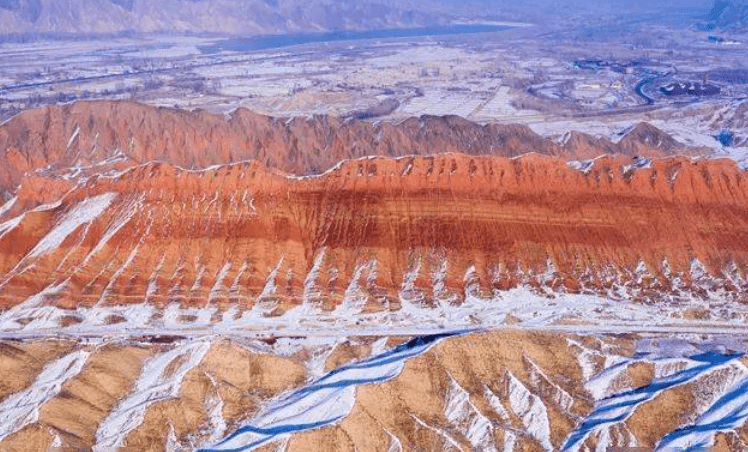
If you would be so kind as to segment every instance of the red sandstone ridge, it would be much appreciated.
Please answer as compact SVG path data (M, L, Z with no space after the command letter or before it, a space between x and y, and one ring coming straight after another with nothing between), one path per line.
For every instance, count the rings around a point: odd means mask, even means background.
M154 161L160 161L188 168L200 169L215 165L256 159L270 167L294 174L317 174L331 167L341 160L371 155L381 156L432 155L446 152L513 157L531 152L576 159L616 153L657 157L709 151L685 147L651 125L642 124L636 127L618 143L577 133L562 146L532 132L528 127L519 125L477 124L455 116L410 118L398 124L383 122L376 123L325 116L289 119L268 117L240 109L228 117L200 112L190 112L126 102L84 102L68 105L47 107L24 112L0 127L0 194L13 193L25 173L42 170L50 174L86 173L99 173L108 168L122 168Z
M488 293L520 285L563 292L587 292L655 301L719 290L724 298L744 299L748 251L748 176L730 160L696 161L681 157L655 160L648 165L634 164L630 157L602 157L584 171L573 169L561 159L533 154L514 159L447 154L433 157L369 158L346 161L324 175L302 178L290 177L255 162L223 166L205 171L189 171L158 162L140 166L115 176L95 176L63 195L59 203L28 210L17 206L36 206L35 192L66 191L35 179L35 190L20 189L14 208L19 216L0 225L0 304L6 308L22 302L50 303L66 307L148 302L161 306L173 302L196 306L212 303L237 303L246 307L263 300L279 301L278 312L311 299L327 310L338 306L351 286L364 291L368 310L397 309L403 291L427 305L438 299L461 299L468 292Z

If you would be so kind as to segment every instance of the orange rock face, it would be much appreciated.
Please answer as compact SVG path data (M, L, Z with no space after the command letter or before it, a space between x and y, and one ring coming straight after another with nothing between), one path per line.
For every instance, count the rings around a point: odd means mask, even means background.
M524 125L480 125L455 116L411 118L398 124L385 122L375 123L324 116L288 119L263 116L241 109L227 117L205 113L152 107L130 102L86 102L27 111L0 127L0 195L12 192L26 173L42 170L49 174L69 173L68 168L75 167L75 174L100 173L109 168L120 168L156 161L169 163L186 168L200 169L219 164L256 160L267 166L297 175L321 173L342 160L374 155L379 156L434 155L447 152L514 157L530 152L572 158L590 158L605 154L619 154L662 157L682 153L705 153L707 150L687 148L652 126L641 124L633 128L619 143L575 133L561 146L534 133Z
M352 287L365 291L366 310L397 309L403 293L428 305L444 299L457 303L469 292L489 293L519 285L562 292L607 294L615 287L622 295L646 301L716 289L738 301L746 294L745 271L748 260L748 178L732 161L693 161L684 157L654 160L648 167L629 157L602 157L582 172L557 158L532 154L514 159L447 154L433 157L369 158L347 161L323 175L303 178L291 177L253 162L195 172L157 163L139 166L114 176L93 176L80 185L36 178L21 186L16 202L0 220L0 304L5 308L27 301L68 307L149 302L161 306L174 302L192 306L236 304L251 306L262 300L278 301L275 316L307 299L327 310L337 307ZM53 202L56 193L60 203L39 207L40 202Z

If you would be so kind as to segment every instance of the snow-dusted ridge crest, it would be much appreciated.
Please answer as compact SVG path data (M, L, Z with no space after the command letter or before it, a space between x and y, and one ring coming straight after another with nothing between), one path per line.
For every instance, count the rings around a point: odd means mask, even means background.
M108 173L74 177L78 182L78 186L72 188L71 193L79 186L96 179L109 180L115 180L131 173L157 165L161 165L172 168L180 172L192 174L202 174L220 170L247 167L258 165L267 174L293 182L323 178L339 171L346 165L377 160L385 161L402 162L409 159L426 159L431 158L466 157L478 160L489 158L496 158L514 161L522 161L529 158L538 158L555 161L566 166L571 169L587 175L599 163L622 156L618 155L602 154L590 159L578 160L568 160L558 157L539 153L534 151L511 157L473 155L456 152L447 152L431 155L408 154L395 156L381 155L366 155L358 157L341 159L324 171L306 174L295 174L267 166L254 159L246 159L233 162L216 164L200 168L189 168L173 163L157 159L135 164L121 170ZM654 161L667 162L685 160L683 156L676 155L663 157L634 159L630 165L622 165L623 173L633 170L648 169ZM742 171L748 171L741 163L732 158L721 155L700 157L690 157L687 161L694 162L721 161L730 162Z

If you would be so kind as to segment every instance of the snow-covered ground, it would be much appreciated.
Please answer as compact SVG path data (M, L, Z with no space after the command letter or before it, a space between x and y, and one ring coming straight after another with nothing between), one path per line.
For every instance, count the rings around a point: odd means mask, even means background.
M713 445L716 433L730 431L744 424L748 418L748 368L740 361L748 347L748 339L742 335L742 345L732 342L728 336L701 338L694 336L655 335L640 340L632 357L621 356L605 347L593 350L572 339L571 347L579 348L579 358L588 353L605 358L604 368L585 377L585 386L597 404L587 416L580 418L560 449L553 446L548 408L551 404L569 411L573 399L564 392L569 401L554 396L544 399L538 395L539 378L551 381L530 359L529 381L524 381L507 371L507 398L505 403L487 387L482 395L470 394L448 373L449 383L444 399L444 417L449 423L448 431L414 416L417 425L433 431L458 450L464 449L454 432L469 442L473 450L490 451L500 450L493 434L495 429L502 429L504 436L503 451L513 451L519 436L533 438L543 450L582 450L582 444L589 439L594 439L597 451L620 445L637 446L636 440L625 421L642 405L655 399L658 395L684 385L701 385L700 396L692 401L692 423L687 422L660 440L658 450L683 447L687 450L702 450ZM220 440L214 436L203 447L202 452L227 451L249 451L270 443L285 445L292 435L338 423L349 415L356 401L356 388L364 385L381 383L397 377L406 361L421 355L442 339L449 340L448 335L420 337L394 349L380 353L373 352L371 358L342 366L310 382L303 388L280 396L269 402L262 411ZM649 363L655 366L655 379L647 385L634 389L616 389L614 383L628 367L637 363ZM483 396L501 420L500 425L486 417L486 410L475 405L473 397ZM718 353L720 345L737 347L742 353ZM403 450L397 438L391 442L390 450ZM223 432L226 428L220 419L216 422Z
M500 397L485 385L480 393L471 393L448 372L442 408L445 425L412 415L415 424L440 436L459 451L469 442L472 451L513 451L519 441L533 440L543 450L586 450L581 446L592 440L599 451L611 446L636 446L636 439L625 421L644 404L652 403L660 394L688 385L699 388L678 428L660 439L657 450L702 450L713 445L717 432L729 433L748 421L748 372L743 359L748 348L748 335L701 335L680 333L643 335L625 355L597 335L583 339L576 335L565 335L569 349L578 359L584 380L584 387L595 403L591 411L582 417L571 417L576 425L559 449L553 434L551 410L567 412L576 404L574 397L553 383L560 376L550 368L543 369L525 354L525 373L506 371L506 386ZM325 374L321 370L341 338L282 338L270 343L241 338L242 346L254 352L280 356L292 356L303 350L308 354L309 375L313 376L304 386L266 401L261 409L249 419L227 423L222 414L224 402L216 390L217 384L210 370L203 372L211 382L204 399L206 419L196 436L177 438L172 427L167 442L171 450L181 450L198 437L203 451L249 451L268 444L286 444L294 434L333 425L347 418L355 406L357 389L363 385L379 384L398 377L408 360L419 357L442 340L449 341L452 336L472 334L463 330L440 335L422 336L388 351L385 337L372 343L369 357L343 365ZM126 397L119 402L98 427L94 451L106 451L125 445L128 435L140 427L151 405L179 398L187 374L201 365L217 334L194 339L185 339L163 349L145 361L138 377ZM64 385L79 374L98 345L91 343L48 364L28 388L9 397L0 403L6 418L0 422L0 440L38 421L41 407L60 394ZM619 386L627 369L642 362L655 368L652 382L635 389ZM401 440L391 434L390 451L403 451ZM497 430L503 432L504 444L495 442Z
M519 288L498 292L489 298L482 298L466 289L468 295L462 304L441 303L434 307L421 306L417 291L408 285L407 274L400 294L401 310L370 313L363 312L355 277L340 307L332 311L323 311L308 299L279 316L269 316L275 302L261 300L250 309L237 307L220 312L216 306L186 307L173 303L161 310L147 303L111 306L80 307L71 311L43 303L46 296L52 296L64 286L51 287L0 316L0 337L9 338L39 337L63 335L79 336L96 336L158 334L205 334L277 336L353 336L414 335L431 334L458 329L479 329L510 328L586 332L747 332L748 309L736 303L694 299L685 303L642 304L623 299L611 299L595 295L561 294L541 294L534 290ZM686 319L681 315L684 308L729 312L725 316L708 319ZM271 270L262 296L271 296L275 289L275 272ZM106 321L113 316L122 317L124 322L111 325ZM76 318L79 322L63 327L63 319ZM309 278L307 291L314 292L314 278Z
M551 330L577 332L728 332L738 333L748 331L744 320L747 313L738 306L731 307L738 314L734 320L692 320L681 318L682 305L648 305L622 300L613 300L591 295L556 294L552 299L522 288L499 293L493 298L470 297L460 306L442 305L427 308L408 298L402 298L403 309L390 312L366 313L360 311L361 303L356 303L353 289L351 300L332 312L323 312L307 301L277 317L268 316L272 307L259 303L251 309L238 310L234 308L219 314L215 305L201 308L183 307L175 303L161 310L147 303L129 305L84 307L68 310L41 304L45 293L0 315L0 338L26 338L65 335L74 336L95 336L159 334L210 334L264 336L366 336L432 334L455 329L483 329L506 328ZM709 302L694 300L688 307L710 308ZM123 317L125 322L111 324L106 321L113 316ZM62 327L63 319L77 318L80 322ZM273 283L269 277L267 290L272 291ZM212 321L216 315L222 320ZM51 293L61 288L50 288Z

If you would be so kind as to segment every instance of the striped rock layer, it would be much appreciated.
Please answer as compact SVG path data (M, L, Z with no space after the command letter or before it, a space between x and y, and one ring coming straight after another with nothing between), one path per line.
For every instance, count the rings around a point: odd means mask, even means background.
M0 307L9 308L25 302L65 307L141 303L163 306L174 302L190 306L233 304L249 307L264 299L277 302L275 316L308 300L324 310L334 310L352 291L362 296L368 311L397 310L403 296L427 306L446 300L458 304L469 294L484 295L520 286L542 291L597 294L646 301L718 294L737 303L745 299L748 256L748 178L733 162L673 158L650 161L620 157L606 157L577 165L534 154L514 159L446 154L433 157L369 158L347 161L319 176L297 178L268 169L255 162L191 171L160 163L144 164L114 175L65 180L29 177L0 215Z

